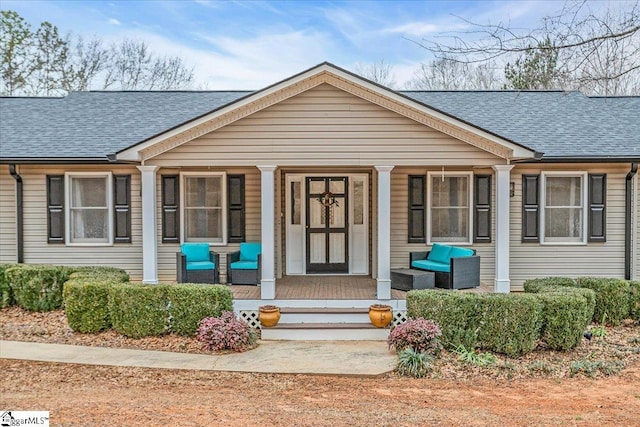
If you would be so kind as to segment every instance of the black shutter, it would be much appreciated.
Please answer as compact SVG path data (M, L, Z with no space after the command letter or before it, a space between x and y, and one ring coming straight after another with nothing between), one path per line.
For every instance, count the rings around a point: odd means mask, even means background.
M47 239L48 243L65 243L65 222L64 201L65 197L64 188L64 175L46 175L47 189L47 226L48 234Z
M540 175L523 175L522 188L522 202L523 206L522 213L523 217L522 224L522 242L527 243L540 242L539 228L540 196L539 182L540 184Z
M113 175L114 195L114 243L131 243L131 175Z
M606 174L589 174L589 184L588 191L589 195L588 226L588 242L606 242L606 236Z
M245 242L245 175L227 175L228 217L228 243Z
M491 243L491 175L474 175L474 239L474 243Z
M424 175L410 175L408 183L409 196L408 205L408 243L425 243L425 226L426 224L425 211L426 206L425 197L426 186L425 188L426 178Z
M162 243L180 243L180 228L179 205L180 194L179 193L179 175L162 175L161 179L162 205Z

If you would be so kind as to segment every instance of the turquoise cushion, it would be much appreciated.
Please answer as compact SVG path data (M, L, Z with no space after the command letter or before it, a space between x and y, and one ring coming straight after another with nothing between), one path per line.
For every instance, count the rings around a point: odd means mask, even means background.
M452 248L451 246L443 245L436 243L434 243L429 254L427 258L430 261L440 262L448 265L450 258L450 253Z
M261 243L257 242L246 242L240 244L240 261L258 261L258 255L261 254Z
M459 247L452 247L451 251L449 255L450 258L466 257L473 256L473 250L471 249Z
M187 262L186 266L186 270L211 270L215 269L215 265L213 262L207 261L196 261L194 262Z
M193 262L210 261L210 249L208 243L183 243L181 246L181 251L186 257L187 262Z
M230 268L232 269L243 270L256 270L258 269L258 265L257 261L238 261L230 264Z
M415 268L426 270L441 272L445 272L450 273L450 267L448 263L447 264L433 261L425 260L417 260L412 262L411 266Z

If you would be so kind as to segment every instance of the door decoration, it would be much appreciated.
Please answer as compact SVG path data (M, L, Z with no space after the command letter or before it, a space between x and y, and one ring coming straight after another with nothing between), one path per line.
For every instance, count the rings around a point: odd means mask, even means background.
M334 224L334 216L333 207L339 207L339 204L334 194L330 191L326 191L321 194L321 196L317 199L325 208L329 208L329 224ZM322 212L322 224L326 223L326 213L324 209Z

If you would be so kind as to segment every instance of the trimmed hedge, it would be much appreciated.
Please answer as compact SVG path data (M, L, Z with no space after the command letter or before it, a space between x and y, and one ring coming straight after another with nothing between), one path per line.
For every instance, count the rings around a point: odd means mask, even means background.
M560 287L576 287L576 283L574 279L566 277L548 277L544 278L539 278L526 280L524 283L524 287L525 293L538 293L551 287L557 288Z
M6 280L5 272L7 269L15 266L15 264L0 264L0 308L4 308L12 305L15 303L12 291L7 279Z
M6 269L5 275L17 304L23 308L32 311L49 311L57 309L61 307L63 302L62 291L63 284L67 281L71 273L77 270L73 267L46 265L30 265L20 264Z
M168 293L168 285L145 285L124 283L111 286L108 291L108 310L114 330L128 337L137 338L153 335L161 335L169 332L170 326L168 310L169 306Z
M86 333L93 333L108 329L112 327L108 306L108 289L116 284L128 281L129 275L123 270L110 267L96 267L94 268L82 268L70 276L70 280L64 284L63 293L65 312L69 326L75 331Z
M621 279L585 277L577 278L577 286L594 290L596 294L596 302L593 317L593 322L602 323L602 322L616 326L620 324L629 314L629 297L630 291L629 284L625 281Z
M479 294L481 316L480 327L478 331L478 339L481 347L485 349L515 357L531 352L535 349L541 326L543 322L543 304L536 295L508 294Z
M430 319L436 322L441 328L442 333L440 340L445 348L452 350L462 345L466 348L474 348L476 344L480 316L479 303L476 294L456 292L432 291L410 291L406 297L407 311L408 317Z
M221 316L223 311L233 311L232 294L228 287L197 284L181 284L168 286L168 297L170 302L169 311L171 319L171 331L180 335L191 336L195 336L201 320L207 317L217 317Z
M411 291L406 295L408 317L413 318L422 317L433 320L441 327L442 333L441 340L444 346L451 350L463 344L467 348L475 348L476 341L479 347L512 356L517 356L532 351L538 338L542 313L542 303L534 296L507 294L481 294L428 290Z
M640 281L629 281L629 316L636 322L640 323Z
M108 291L108 309L113 329L126 336L136 338L159 335L171 332L175 332L182 335L194 336L201 320L206 317L220 316L222 312L232 310L232 294L228 287L217 285L177 284L146 285L124 283L112 285Z

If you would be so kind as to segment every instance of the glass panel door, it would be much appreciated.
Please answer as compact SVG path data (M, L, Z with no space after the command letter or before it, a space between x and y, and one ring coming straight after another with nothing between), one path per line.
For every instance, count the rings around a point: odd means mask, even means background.
M306 240L307 250L306 269L307 273L349 273L348 252L348 222L347 218L348 206L348 177L307 177L306 182Z

